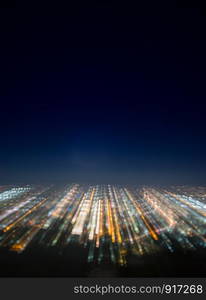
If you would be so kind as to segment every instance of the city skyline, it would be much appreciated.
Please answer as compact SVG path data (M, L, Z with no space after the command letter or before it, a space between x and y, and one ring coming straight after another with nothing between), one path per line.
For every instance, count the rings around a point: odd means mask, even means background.
M106 262L126 267L132 255L135 265L140 260L161 252L174 254L179 253L195 252L200 250L205 251L206 243L206 226L206 187L193 187L175 186L165 189L149 187L130 187L107 185L92 186L75 184L69 184L65 186L0 186L0 247L20 254L28 249L35 252L34 248L47 249L48 253L55 250L57 255L61 255L65 258L70 246L83 248L86 255L85 263L96 263L101 264ZM76 256L71 251L71 259Z

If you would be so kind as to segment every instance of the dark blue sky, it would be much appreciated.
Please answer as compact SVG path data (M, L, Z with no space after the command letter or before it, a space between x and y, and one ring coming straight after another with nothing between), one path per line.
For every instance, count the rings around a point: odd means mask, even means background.
M23 3L12 9L4 8L1 14L4 24L2 28L4 42L3 68L1 96L0 141L0 179L2 183L17 182L65 181L130 183L151 184L205 184L206 174L206 127L205 123L206 107L205 74L206 64L205 58L206 48L205 33L206 13L197 3L192 5L188 2L175 4L175 1L160 2L154 6L154 1L149 1L143 6L135 7L125 6L109 1L84 2L68 8L50 1L46 7Z

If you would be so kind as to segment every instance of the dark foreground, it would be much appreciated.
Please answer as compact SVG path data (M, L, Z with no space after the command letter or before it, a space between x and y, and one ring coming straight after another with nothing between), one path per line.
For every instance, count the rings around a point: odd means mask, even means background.
M20 254L13 252L1 248L0 263L0 276L3 277L206 277L206 253L205 249L184 253L167 254L162 252L156 255L138 258L137 256L128 256L128 265L123 267L105 262L99 265L92 263L85 263L87 260L87 252L81 248L76 246L74 247L70 247L61 254L56 253L53 249L31 248Z

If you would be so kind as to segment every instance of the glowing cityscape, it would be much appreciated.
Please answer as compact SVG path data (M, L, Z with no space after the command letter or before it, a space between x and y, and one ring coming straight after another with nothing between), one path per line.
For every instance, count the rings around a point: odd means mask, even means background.
M59 251L70 244L79 245L88 250L87 263L94 262L100 263L105 260L121 265L126 265L128 252L140 257L163 249L169 252L174 252L178 249L187 250L194 250L200 247L206 247L206 188L200 187L172 187L165 189L148 187L136 188L107 185L90 186L75 184L71 184L65 187L47 186L0 186L0 246L21 253L28 247L33 247L38 244L47 247L55 247Z

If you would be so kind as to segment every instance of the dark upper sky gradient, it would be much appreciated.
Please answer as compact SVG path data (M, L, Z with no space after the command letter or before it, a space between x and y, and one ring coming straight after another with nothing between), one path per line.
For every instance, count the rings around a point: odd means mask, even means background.
M59 2L49 2L47 6L21 3L14 9L4 8L1 12L3 40L3 71L1 80L0 157L0 183L18 182L65 181L158 184L205 184L206 174L206 91L205 78L206 62L205 58L206 48L205 32L206 13L197 3L166 1L156 3L156 1L143 1L145 6L132 7L127 4L116 4L112 1L80 2L75 6L65 7Z

